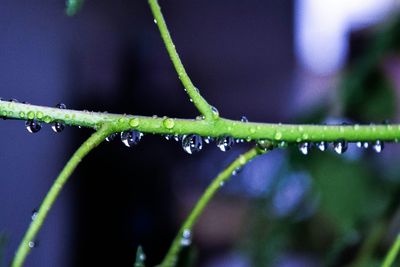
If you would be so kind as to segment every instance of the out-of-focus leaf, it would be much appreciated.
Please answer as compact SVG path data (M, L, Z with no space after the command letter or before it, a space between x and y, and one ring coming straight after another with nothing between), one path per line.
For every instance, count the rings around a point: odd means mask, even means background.
M85 0L66 0L66 14L69 16L73 16L77 14L81 9L83 5L84 1Z

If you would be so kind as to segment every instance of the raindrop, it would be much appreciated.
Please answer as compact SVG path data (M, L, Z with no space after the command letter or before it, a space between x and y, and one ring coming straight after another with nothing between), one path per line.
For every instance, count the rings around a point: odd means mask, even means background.
M167 118L163 120L163 125L165 128L170 129L174 128L175 124L175 123L174 119L170 118Z
M67 108L65 104L60 102L61 103L59 103L54 107L61 109L66 109Z
M384 143L382 141L378 140L372 145L373 150L377 153L383 152L382 151L384 148Z
M204 142L207 144L210 144L213 140L213 138L209 136L208 136L204 138Z
M27 122L26 120L25 126L27 130L31 133L37 133L41 128L41 123L35 120L28 120Z
M111 134L104 139L108 142L114 141L113 140L117 137L118 133L113 133Z
M192 233L190 229L185 229L182 234L182 238L180 243L181 243L182 246L186 246L185 247L190 245L192 241Z
M314 145L321 151L326 151L328 147L328 142L324 141L319 141L321 142L318 142Z
M228 136L226 136L218 138L216 142L217 142L217 146L221 151L225 152L229 150L230 150L234 143L234 139L232 137Z
M303 155L307 155L309 152L311 148L311 143L307 142L303 142L298 145L299 150Z
M336 153L341 154L345 152L346 152L346 151L348 147L348 145L346 141L344 140L338 140L333 143L334 149Z
M54 122L52 126L51 126L53 131L57 133L59 133L63 131L65 127L65 125L63 123L59 122Z
M34 221L36 219L38 214L38 210L37 209L33 209L31 217L31 220Z
M218 119L219 117L219 111L213 106L211 106L212 115L214 119Z
M125 146L130 147L134 146L138 144L143 134L137 131L133 130L128 130L130 131L125 131L120 133L121 140Z
M187 153L192 154L196 152L199 152L202 148L202 140L201 136L193 134L185 136L184 137L182 140L182 147Z
M247 117L246 116L242 116L240 121L243 122L247 123L248 121Z

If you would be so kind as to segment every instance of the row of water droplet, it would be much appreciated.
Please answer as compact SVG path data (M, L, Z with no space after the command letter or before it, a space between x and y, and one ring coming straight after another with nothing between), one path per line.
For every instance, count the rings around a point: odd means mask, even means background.
M308 155L311 150L314 147L321 151L325 151L327 150L329 146L329 142L323 141L319 141L321 142L314 142L316 143L308 142L302 142L298 144L299 151L304 155ZM371 148L377 153L379 153L383 151L384 147L384 142L379 140L375 140L377 141L369 142L356 142L357 147L366 149ZM347 151L348 147L348 142L344 140L338 140L334 142L332 142L333 149L336 153L341 154L345 153Z

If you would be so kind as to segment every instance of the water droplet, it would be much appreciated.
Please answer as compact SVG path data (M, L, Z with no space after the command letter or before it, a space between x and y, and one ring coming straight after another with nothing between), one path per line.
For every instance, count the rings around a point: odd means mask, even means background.
M181 141L182 137L178 135L174 135L174 137L173 137L176 142L177 142Z
M369 148L370 144L369 142L365 142L364 141L363 146L365 149Z
M377 141L376 140L372 146L373 150L377 153L381 153L384 148L384 143L382 141L378 140Z
M9 100L9 102L18 103L19 101L17 99L13 98Z
M257 130L253 127L252 127L249 129L250 133L254 134L256 131Z
M274 137L276 141L277 140L281 140L282 138L282 132L278 131L279 132L276 132Z
M128 130L130 131L125 131L120 133L121 140L125 146L130 147L137 145L141 139L141 138L143 134L137 131L133 130Z
M282 141L278 143L278 147L280 148L284 148L288 146L288 143L286 141Z
M33 248L38 247L38 242L36 241L29 241L28 244L29 248Z
M32 212L31 219L33 221L37 218L38 212L37 208L36 210L35 208Z
M357 141L359 142L356 142L356 146L359 148L362 148L363 147L363 143L361 141Z
M219 185L221 186L219 187L223 187L225 183L225 181L221 181Z
M185 229L182 233L182 237L181 242L180 242L182 246L186 246L185 247L190 245L192 241L192 233L190 229Z
M41 129L41 125L40 122L39 122L35 120L28 120L27 122L26 120L25 126L27 130L31 133L36 133Z
M196 152L199 152L202 148L202 140L201 136L193 134L189 134L191 135L184 136L182 140L182 147L187 153L192 154Z
M172 139L173 137L173 135L168 135L168 134L163 137L168 141Z
M140 120L139 122L139 118L132 118L131 120L130 118L129 124L131 127L135 127L139 126Z
M238 167L232 171L232 175L235 176L237 175L242 171L243 167L244 166L240 166Z
M59 122L55 122L55 124L54 122L52 126L51 126L53 131L57 133L59 133L63 131L65 127L65 125L63 123Z
M259 149L266 152L269 151L273 150L274 146L273 148L273 143L269 140L258 140L256 144L258 149Z
M208 136L204 138L204 142L207 144L210 144L213 140L213 138L209 136Z
M39 111L36 113L36 118L41 119L42 119L44 115L43 112Z
M188 99L190 100L188 101L193 102L193 99L191 98Z
M211 106L211 108L213 119L218 119L219 117L219 111L213 106Z
M32 120L33 118L34 120L35 115L36 114L32 111L29 111L27 114L28 119Z
M247 117L246 116L242 116L240 121L243 122L247 123L248 121Z
M44 120L45 123L50 123L52 120L53 119L49 116L45 116L43 120Z
M155 19L152 21L156 24L157 24L157 20Z
M303 155L307 155L311 149L311 143L307 142L303 142L298 145L299 150Z
M341 154L345 152L346 152L346 151L348 147L348 145L346 141L344 140L338 140L333 143L334 149L336 153Z
M118 133L113 133L111 134L104 139L108 142L114 141L113 140L117 137Z
M66 109L67 108L65 104L60 102L61 103L59 103L54 107L61 109Z
M22 111L18 113L20 114L19 115L22 120L25 116L25 113Z
M165 128L170 129L174 128L175 124L175 123L174 119L170 118L167 118L163 120L163 124Z
M317 148L321 151L326 151L328 147L328 142L324 141L319 141L321 142L318 142L315 144Z
M221 151L225 152L229 150L230 150L234 143L234 139L232 137L228 136L226 136L218 138L216 142L217 146Z

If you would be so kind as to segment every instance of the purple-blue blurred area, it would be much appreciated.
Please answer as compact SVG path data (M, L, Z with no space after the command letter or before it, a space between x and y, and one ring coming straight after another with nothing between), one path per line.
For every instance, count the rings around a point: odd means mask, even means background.
M301 122L382 122L363 120L382 118L361 116L350 105L355 98L342 86L346 71L352 71L350 61L366 55L362 53L388 18L394 18L395 1L323 1L319 0L273 1L192 1L160 0L163 12L178 50L190 76L205 98L219 110L221 116L239 120L243 114L251 121L292 123ZM372 186L383 181L395 191L400 177L393 159L400 154L397 145L388 144L381 156L351 145L347 154L339 157L332 152L313 152L304 157L295 149L277 150L254 160L224 185L202 216L194 230L192 246L184 249L180 266L223 267L275 266L280 267L340 266L352 261L367 237L373 221L389 224L391 230L381 236L388 243L398 227L386 213L396 211L389 197L382 199L383 191ZM0 0L0 96L5 99L14 98L34 104L52 106L62 101L68 108L119 113L190 118L198 115L186 95L169 59L146 1L87 1L78 16L70 18L64 14L64 1L22 1ZM137 247L141 244L147 256L146 266L153 266L162 260L180 225L210 181L240 153L246 151L250 144L239 144L223 154L215 145L205 145L202 152L192 155L185 153L180 144L159 136L145 135L138 146L128 149L119 140L101 145L84 160L71 177L51 211L26 262L26 266L133 266ZM91 134L91 130L68 127L58 135L46 124L38 134L29 134L22 121L0 120L0 251L3 255L0 265L8 266L31 220L31 212L37 208L57 175L76 148ZM400 58L391 50L376 60L390 85L391 100L398 105ZM385 119L400 120L397 110L376 109L373 105L363 108L378 112ZM362 212L363 203L374 213ZM383 99L378 105L387 107ZM358 71L357 78L365 74Z

